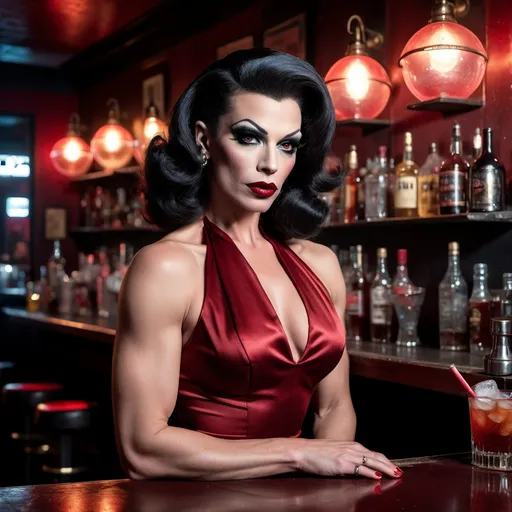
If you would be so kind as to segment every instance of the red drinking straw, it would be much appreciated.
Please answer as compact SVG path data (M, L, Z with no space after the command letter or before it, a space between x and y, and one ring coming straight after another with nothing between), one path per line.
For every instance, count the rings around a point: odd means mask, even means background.
M451 363L450 370L455 376L468 393L472 398L477 398L476 394L475 393L464 378L463 377L453 363L452 365Z

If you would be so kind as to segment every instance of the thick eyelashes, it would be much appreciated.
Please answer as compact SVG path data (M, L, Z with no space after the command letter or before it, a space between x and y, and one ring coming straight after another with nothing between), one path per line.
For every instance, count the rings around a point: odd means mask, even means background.
M245 128L232 128L231 132L233 136L232 140L235 140L242 145L254 145L262 142L262 138L260 134L250 129L243 127ZM288 139L280 142L280 146L286 145L290 146L290 149L281 149L286 153L290 155L294 154L298 148L303 146L300 143L300 139ZM248 139L253 139L257 142L249 142Z

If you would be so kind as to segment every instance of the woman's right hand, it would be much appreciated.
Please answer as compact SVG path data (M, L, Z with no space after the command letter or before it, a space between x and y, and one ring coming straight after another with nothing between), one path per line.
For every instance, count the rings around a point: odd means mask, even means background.
M381 453L370 451L359 443L330 440L312 439L314 440L305 440L304 444L297 449L296 454L297 467L300 471L323 476L332 476L355 475L380 480L384 474L394 478L400 478L403 472Z

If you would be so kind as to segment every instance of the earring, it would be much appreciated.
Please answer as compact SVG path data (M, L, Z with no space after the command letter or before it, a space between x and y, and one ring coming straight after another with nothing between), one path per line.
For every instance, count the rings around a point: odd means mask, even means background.
M201 153L201 167L203 168L207 165L208 159L208 158L205 151L203 150Z

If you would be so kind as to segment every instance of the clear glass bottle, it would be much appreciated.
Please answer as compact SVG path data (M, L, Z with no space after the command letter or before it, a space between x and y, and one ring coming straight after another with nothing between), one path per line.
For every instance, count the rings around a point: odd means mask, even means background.
M392 288L398 291L402 289L408 290L414 286L408 275L407 258L407 249L399 249L397 252L397 269L392 284Z
M53 245L53 251L47 263L47 282L49 287L50 295L47 306L49 314L57 314L58 312L60 283L65 271L65 265L66 261L61 253L60 241L56 240Z
M461 132L460 124L457 121L453 126L452 130L451 149L451 155L442 162L439 172L439 203L441 215L454 214L461 214L467 212L467 186L469 171L469 164L461 155L462 151Z
M380 146L378 159L368 172L365 179L365 212L366 220L370 221L387 217L388 174L387 161L387 146Z
M439 286L439 318L440 346L441 350L458 351L463 351L468 349L467 336L468 288L461 271L460 262L459 244L456 242L450 242L448 249L448 268Z
M369 285L364 273L363 268L362 245L356 245L354 271L347 286L346 298L346 320L347 338L352 341L369 341L368 319L369 307Z
M396 217L418 217L418 165L413 161L412 134L406 131L404 138L404 145L403 160L396 167L395 172L396 178L394 204Z
M469 190L469 203L470 211L477 212L486 212L501 211L505 209L505 200L506 178L505 168L493 153L492 142L492 132L491 128L485 128L484 131L483 147L481 155L473 164L469 172L469 181L470 185Z
M388 173L387 177L388 185L388 189L387 212L389 218L395 216L394 209L394 198L396 183L395 166L395 162L394 158L390 158L388 164Z
M474 265L473 284L472 294L469 300L469 326L470 352L481 352L488 351L491 347L490 322L490 309L491 295L488 288L488 268L486 263L478 263Z
M351 223L355 220L357 196L357 183L356 181L359 175L358 172L358 160L357 149L355 145L351 145L347 158L347 174L345 178L344 197L345 197L344 220L345 223Z
M439 215L439 169L442 162L442 157L438 154L436 143L431 143L429 149L429 155L419 170L418 183L418 213L420 217L427 217Z
M371 286L370 295L370 308L371 338L372 342L384 343L391 342L392 305L390 299L391 279L387 267L387 252L386 248L379 248L377 251L377 263L376 274Z

